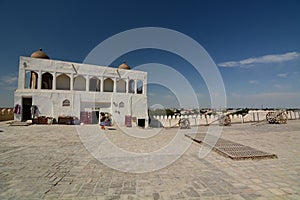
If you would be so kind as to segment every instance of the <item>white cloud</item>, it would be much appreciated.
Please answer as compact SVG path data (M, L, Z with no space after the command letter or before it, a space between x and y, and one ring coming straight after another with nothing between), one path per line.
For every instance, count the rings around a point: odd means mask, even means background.
M285 87L283 85L279 84L274 84L274 87L278 89L283 89Z
M287 78L288 74L289 73L280 73L282 74L277 74L278 77L283 78Z
M6 90L7 91L16 89L18 79L17 75L13 74L9 74L11 75L4 75L0 76L0 86L2 90Z
M255 57L249 58L243 60L237 61L232 61L220 63L219 62L218 66L223 67L233 67L246 66L250 66L254 64L260 64L279 63L284 62L296 59L296 58L300 57L300 53L298 52L287 52L289 53L281 54L272 54L259 57Z
M274 87L280 90L287 89L289 88L289 86L280 84L274 84Z
M166 108L162 105L160 104L153 104L155 105L151 105L150 108L152 110L160 109L164 109Z
M249 83L252 84L258 84L258 80L249 80Z

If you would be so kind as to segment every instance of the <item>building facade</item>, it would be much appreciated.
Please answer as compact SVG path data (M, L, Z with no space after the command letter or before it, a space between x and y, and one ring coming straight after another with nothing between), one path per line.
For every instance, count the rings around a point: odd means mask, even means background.
M147 73L142 71L130 70L130 67L125 63L121 64L118 69L111 67L52 60L40 49L40 51L35 52L29 57L20 57L19 68L18 87L14 95L14 99L15 107L19 106L20 111L15 113L14 120L19 121L24 121L30 119L35 115L57 118L61 116L73 116L85 122L86 114L103 112L111 114L114 124L125 125L125 118L132 120L133 124L136 123L141 126L147 126L148 122L147 95Z

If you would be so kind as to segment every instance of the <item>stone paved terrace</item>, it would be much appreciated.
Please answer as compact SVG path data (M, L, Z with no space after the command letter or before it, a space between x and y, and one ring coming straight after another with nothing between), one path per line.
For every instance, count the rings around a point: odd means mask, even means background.
M76 130L76 126L56 125L9 126L4 122L0 122L0 199L156 199L289 199L300 199L300 120L293 120L284 125L272 125L262 124L258 126L254 126L248 123L244 124L235 124L230 127L223 128L222 138L253 147L260 150L276 154L279 159L249 160L235 161L224 157L212 151L203 159L197 158L201 144L193 142L187 151L176 161L170 165L157 171L137 174L117 171L106 166L91 156L80 140ZM122 133L118 130L99 131L99 135L104 134L115 144L129 151L142 152L153 151L166 144L172 139L178 129L164 129L156 135L147 139L133 138ZM198 131L194 126L190 131L206 132L207 127L199 127ZM182 137L182 143L190 142L190 138ZM138 134L141 130L137 128L133 128ZM90 128L99 128L94 125ZM87 124L82 128L88 128Z

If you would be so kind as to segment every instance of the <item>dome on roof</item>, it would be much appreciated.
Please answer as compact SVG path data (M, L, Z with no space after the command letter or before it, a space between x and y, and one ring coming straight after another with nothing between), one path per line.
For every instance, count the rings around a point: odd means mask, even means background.
M130 70L131 69L130 66L127 65L126 62L124 62L117 68L122 69Z
M33 52L30 57L33 58L50 59L49 58L49 56L43 52L41 48L40 47L39 51Z

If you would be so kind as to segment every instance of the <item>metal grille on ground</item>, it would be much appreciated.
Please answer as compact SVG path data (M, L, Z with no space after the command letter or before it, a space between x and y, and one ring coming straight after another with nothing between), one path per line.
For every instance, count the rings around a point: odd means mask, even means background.
M197 134L193 136L187 134L184 136L186 136L191 139L198 143L210 146L212 147L212 149L221 155L228 157L234 160L255 159L277 158L277 155L258 150L254 148L237 143L227 140L220 138L218 139L217 143L213 146L209 145L205 140L205 135L203 134ZM210 135L209 137L215 137Z

